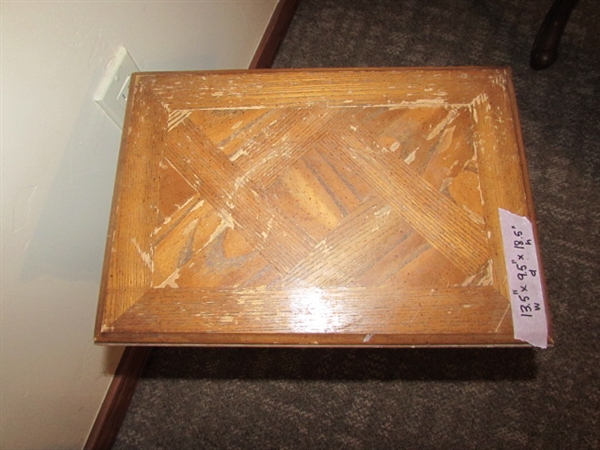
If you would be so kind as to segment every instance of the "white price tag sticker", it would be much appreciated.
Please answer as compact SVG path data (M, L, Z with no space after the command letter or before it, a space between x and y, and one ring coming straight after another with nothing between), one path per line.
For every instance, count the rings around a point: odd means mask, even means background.
M517 215L503 209L499 209L505 259L509 288L515 339L525 341L537 347L543 348L547 347L548 332L544 298L540 276L536 245L534 237L532 224L527 217Z

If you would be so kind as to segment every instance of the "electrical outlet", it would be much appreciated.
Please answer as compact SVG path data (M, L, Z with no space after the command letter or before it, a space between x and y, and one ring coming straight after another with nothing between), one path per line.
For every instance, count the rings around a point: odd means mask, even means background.
M129 90L129 82L132 73L140 71L137 66L127 51L124 47L119 47L114 58L109 65L105 75L98 88L94 99L120 129L123 127L125 112Z

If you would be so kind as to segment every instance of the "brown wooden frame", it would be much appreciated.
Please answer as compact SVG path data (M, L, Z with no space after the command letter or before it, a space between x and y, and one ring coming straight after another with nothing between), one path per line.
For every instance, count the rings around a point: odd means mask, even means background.
M502 208L535 220L510 70L503 68L386 68L380 69L332 69L166 73L138 74L132 78L132 100L128 107L122 151L120 159L96 332L96 342L119 344L267 345L389 346L438 345L523 345L513 338L498 211ZM406 211L412 225L421 228L450 259L479 268L490 245L494 285L489 288L440 289L430 307L422 307L418 299L430 294L421 290L350 290L323 289L323 295L333 304L343 304L344 314L360 318L360 325L334 333L307 328L290 333L286 324L294 320L287 308L288 293L276 291L249 291L229 293L221 290L187 289L152 289L151 240L156 223L147 220L147 210L156 202L157 154L147 149L162 148L167 132L181 123L178 111L228 109L328 107L343 108L348 106L348 92L352 92L352 107L371 107L379 105L397 108L446 104L468 112L471 116L483 201L485 227L489 240L466 221L448 223L443 231L436 222L420 222L417 212ZM446 214L427 188L413 184L408 203L398 203L397 210L412 204L434 205L427 215ZM420 320L409 323L389 321L390 317L406 317L418 303ZM458 308L467 301L475 308L461 310L460 319L446 316L441 312ZM368 169L360 175L377 183L378 171ZM237 317L243 325L228 326L221 317ZM393 206L397 192L387 195L383 186L380 194ZM252 310L239 304L239 294L251 300ZM273 258L286 268L285 253L280 251ZM259 299L269 299L269 310L258 307ZM360 154L340 154L351 164ZM194 133L191 129L179 127L174 133ZM195 316L206 317L201 329ZM182 161L178 170L186 171L189 167ZM451 241L454 232L461 240ZM180 155L169 154L173 162ZM368 294L373 303L363 301ZM253 197L246 197L246 208ZM218 310L211 311L212 305L218 304ZM138 251L132 251L132 241Z

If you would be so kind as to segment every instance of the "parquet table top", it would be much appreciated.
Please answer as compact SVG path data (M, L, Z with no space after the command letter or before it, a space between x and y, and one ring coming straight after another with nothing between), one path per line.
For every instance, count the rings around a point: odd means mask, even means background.
M502 68L426 68L420 69L353 69L143 73L134 74L122 140L95 335L97 342L123 344L400 346L423 345L523 345L514 338L498 209L502 208L535 221L510 70Z

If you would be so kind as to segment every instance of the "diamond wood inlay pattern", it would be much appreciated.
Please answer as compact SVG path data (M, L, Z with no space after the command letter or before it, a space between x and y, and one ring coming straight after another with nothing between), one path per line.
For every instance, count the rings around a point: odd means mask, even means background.
M117 176L96 330L96 342L138 344L257 345L519 345L513 334L497 208L534 218L511 78L508 69L452 68L448 69L369 69L140 73L133 76Z

